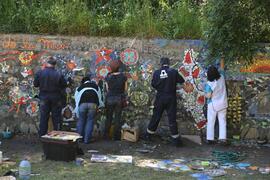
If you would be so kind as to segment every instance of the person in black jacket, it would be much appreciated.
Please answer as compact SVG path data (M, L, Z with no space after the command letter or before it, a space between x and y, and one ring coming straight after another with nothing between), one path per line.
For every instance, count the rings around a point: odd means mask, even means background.
M75 109L77 115L78 115L77 127L77 131L83 138L83 142L86 144L90 143L92 137L92 133L94 124L94 119L97 109L97 108L100 104L98 94L99 88L97 84L88 77L84 77L81 82L81 84L76 90L75 94L76 110Z
M157 128L163 113L165 109L166 110L168 117L170 130L172 135L171 136L171 142L177 146L180 146L182 142L181 141L181 137L179 133L178 132L178 128L176 120L176 109L177 105L176 100L176 87L177 83L184 83L184 81L183 77L179 75L178 71L169 67L169 58L163 57L160 61L161 65L160 69L155 71L153 75L153 78L151 83L152 87L156 89L157 92L156 97L154 104L153 115L151 120L148 126L145 138L150 141L152 135L154 134Z
M49 57L45 65L45 68L39 71L35 74L34 82L34 86L39 88L40 110L40 118L39 131L39 135L42 136L46 134L48 129L48 122L50 114L52 115L53 127L54 130L59 130L62 118L61 114L62 108L62 93L65 88L66 88L67 84L66 80L65 80L63 75L55 69L56 61L53 57Z

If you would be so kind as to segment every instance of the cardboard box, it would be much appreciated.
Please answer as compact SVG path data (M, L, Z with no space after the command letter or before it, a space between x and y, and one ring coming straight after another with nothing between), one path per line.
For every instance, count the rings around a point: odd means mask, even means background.
M122 129L121 132L121 140L126 140L132 142L137 142L139 138L139 129L137 128L132 128L128 129Z

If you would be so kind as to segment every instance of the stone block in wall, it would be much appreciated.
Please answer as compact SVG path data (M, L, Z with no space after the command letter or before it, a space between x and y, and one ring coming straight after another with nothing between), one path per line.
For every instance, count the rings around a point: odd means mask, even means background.
M7 105L4 105L0 106L0 114L1 118L3 118L7 116L9 116L9 114L7 113L9 109L9 106Z
M5 131L7 126L6 123L2 123L0 127L0 132L1 132Z
M245 139L245 137L248 132L250 128L249 126L246 126L242 128L241 129L240 137L243 139Z
M244 134L241 134L241 137L245 139L257 139L258 137L258 132L257 128L252 128L254 127L250 128L246 131L246 134L242 133Z
M29 127L28 123L23 121L24 122L21 122L19 127L19 131L24 134L28 134L29 132Z
M30 124L29 127L29 133L32 134L38 134L38 130L36 125L34 124Z

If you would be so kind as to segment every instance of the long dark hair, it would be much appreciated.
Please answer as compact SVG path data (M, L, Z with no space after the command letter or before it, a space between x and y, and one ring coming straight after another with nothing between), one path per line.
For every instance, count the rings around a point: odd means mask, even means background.
M207 80L211 82L212 82L219 79L221 76L218 70L215 66L210 66L207 71Z

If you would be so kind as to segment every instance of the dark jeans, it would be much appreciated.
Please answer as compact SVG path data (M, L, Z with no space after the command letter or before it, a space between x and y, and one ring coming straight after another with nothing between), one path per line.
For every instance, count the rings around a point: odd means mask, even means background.
M176 120L176 105L177 107L176 101L176 97L174 96L156 96L155 102L154 104L153 115L151 120L148 126L148 130L155 132L158 126L164 110L166 110L168 118L170 130L172 135L178 135L178 128Z
M61 110L62 112L62 105L61 100L60 98L50 97L48 95L45 99L41 98L40 105L40 118L39 131L39 135L42 136L46 134L47 134L48 128L48 122L51 112L52 117L53 127L54 130L59 130L62 119Z
M96 113L96 109L97 105L94 103L81 103L79 107L79 118L77 124L77 131L82 137L83 135L83 142L87 144L88 143L89 143L92 136L93 127L94 123L94 118Z
M110 129L112 122L114 123L113 134L113 139L118 140L120 139L121 135L121 131L122 121L121 117L122 113L122 105L121 96L111 96L106 98L106 115L105 128L104 135L107 139L109 136Z

